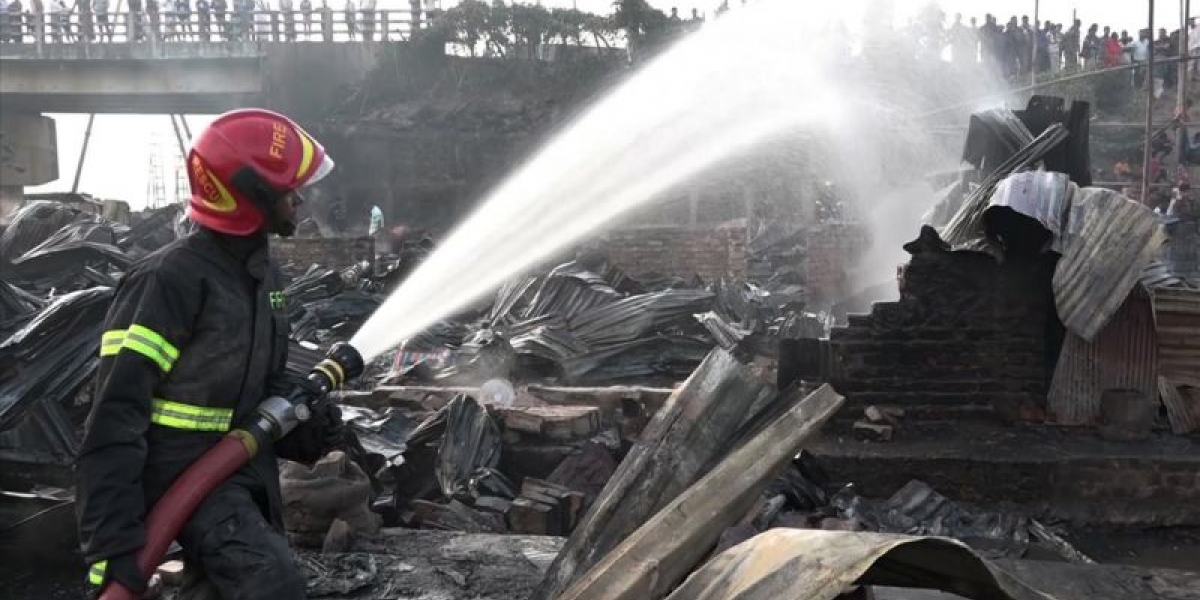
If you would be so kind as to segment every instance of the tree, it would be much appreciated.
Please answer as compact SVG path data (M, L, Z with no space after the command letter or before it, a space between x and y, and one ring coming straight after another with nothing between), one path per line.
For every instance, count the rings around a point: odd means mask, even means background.
M646 0L615 0L613 4L615 10L612 19L614 25L619 29L624 29L627 37L628 49L631 56L638 55L645 51L654 47L659 43L665 41L670 30L669 21L665 13L650 6Z
M455 29L457 34L456 41L467 49L471 56L475 56L478 43L483 37L489 22L491 8L480 0L464 0L446 12L450 23Z
M648 34L666 24L667 20L665 13L650 6L647 0L615 0L613 4L614 10L612 17L615 26L620 29L624 29L631 38Z
M587 21L588 15L581 11L574 9L560 9L556 8L551 11L551 31L549 39L557 38L564 44L573 44L579 46L583 45L584 27Z
M501 0L494 0L489 13L485 30L487 47L496 53L496 56L505 57L511 44L511 9Z
M597 47L612 48L611 38L615 36L618 29L611 18L608 16L589 14L586 17L583 29L592 36Z
M516 40L527 48L527 57L531 59L536 58L538 49L546 38L551 25L551 19L550 12L541 5L513 4L511 8L511 31Z

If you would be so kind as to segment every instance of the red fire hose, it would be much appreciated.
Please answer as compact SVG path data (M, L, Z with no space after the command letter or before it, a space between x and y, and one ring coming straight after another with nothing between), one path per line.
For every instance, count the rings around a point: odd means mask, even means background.
M137 553L137 563L144 576L148 579L161 563L169 546L200 504L216 486L230 477L252 458L257 445L250 433L235 429L207 451L178 478L148 514L145 524L146 537L145 544ZM139 600L137 595L114 581L109 583L100 596L98 600Z

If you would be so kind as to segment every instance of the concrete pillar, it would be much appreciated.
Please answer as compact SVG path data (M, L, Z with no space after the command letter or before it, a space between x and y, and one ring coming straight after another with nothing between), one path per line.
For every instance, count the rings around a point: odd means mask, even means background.
M44 184L58 179L56 132L54 119L35 113L4 112L0 109L0 207L8 207L18 204L24 187ZM0 220L5 216L0 208Z

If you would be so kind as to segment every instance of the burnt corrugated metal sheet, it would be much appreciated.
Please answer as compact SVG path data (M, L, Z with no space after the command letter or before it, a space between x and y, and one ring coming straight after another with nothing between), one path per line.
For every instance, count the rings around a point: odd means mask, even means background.
M32 404L23 414L17 425L0 433L0 461L11 461L36 464L68 466L74 462L79 443L79 438L66 412L59 403L49 399L43 399Z
M1158 217L1146 207L1110 190L1098 188L1082 188L1074 195L1063 242L1064 251L1053 278L1053 287L1059 316L1069 331L1086 340L1093 340L1121 305L1166 240Z
M965 597L999 600L1024 600L1057 598L1037 590L1040 581L1025 582L983 558L962 542L944 537L920 537L872 533L774 528L715 556L683 582L666 600L834 600L855 585L877 585L913 588L934 588L958 593Z
M1140 391L1149 403L1158 397L1158 341L1150 299L1140 287L1130 294L1092 342L1070 332L1063 344L1048 395L1048 407L1054 421L1066 425L1084 425L1092 422L1099 416L1101 394L1108 389L1127 389Z
M1155 260L1149 264L1143 272L1140 278L1141 284L1148 289L1153 289L1163 287L1177 287L1186 286L1186 281L1173 272L1172 268L1167 264L1159 260Z
M57 231L79 217L79 211L56 202L39 201L28 203L14 214L10 223L0 235L0 262L8 262L16 259L23 254L46 240Z
M1161 374L1176 383L1200 387L1200 291L1181 288L1160 288L1153 292L1153 308L1158 331L1159 343L1158 347L1161 364Z
M1159 389L1162 401L1166 407L1170 424L1174 433L1179 434L1185 434L1200 430L1200 393L1196 393L1196 389L1182 390L1167 378L1159 377Z
M1000 183L989 200L988 212L999 208L1007 208L1037 221L1052 234L1051 250L1062 253L1061 240L1070 207L1071 187L1067 174L1043 171L1030 171L1013 174Z
M568 318L586 310L613 302L622 296L599 275L576 267L573 262L559 267L544 280L524 313L523 318L528 319L553 313L561 315Z
M1068 131L1060 124L1054 124L1026 146L1014 154L980 182L979 186L965 199L960 209L946 226L939 231L944 240L957 248L984 236L983 227L983 215L989 206L988 201L997 185L1011 173L1027 168L1040 159L1069 136Z

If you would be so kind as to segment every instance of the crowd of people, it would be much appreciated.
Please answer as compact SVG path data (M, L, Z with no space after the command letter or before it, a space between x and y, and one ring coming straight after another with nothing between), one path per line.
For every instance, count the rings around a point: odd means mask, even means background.
M1139 31L1136 38L1127 31L1091 23L1086 29L1078 18L1069 26L1062 23L1031 21L1028 16L1011 16L1003 26L994 15L986 14L981 25L974 16L966 24L959 13L948 28L939 24L919 26L925 30L920 33L921 45L940 57L947 49L952 62L959 64L983 64L1004 77L1026 79L1033 73L1055 74L1071 70L1093 70L1148 63L1152 46L1156 57L1164 59L1155 69L1154 75L1157 93L1176 84L1176 63L1181 51L1181 31L1160 28L1155 37L1149 29ZM1200 29L1193 18L1189 21L1186 54L1200 58ZM1135 68L1130 79L1132 85L1145 86L1148 68Z
M311 0L151 0L128 0L126 11L118 13L108 0L76 0L70 5L64 0L16 0L0 0L0 42L19 43L41 40L56 43L72 43L78 41L112 42L116 38L131 41L161 40L192 41L269 39L294 41L300 39L331 39L335 30L351 40L361 39L369 41L385 35L379 29L385 18L377 8L377 0L343 0L338 7L331 7L328 0L319 0L319 6ZM422 15L421 0L410 0L410 8L405 18L418 23Z
M1191 168L1200 166L1200 132L1195 131L1196 117L1193 111L1193 101L1185 100L1185 106L1177 109L1172 120L1152 133L1150 137L1150 160L1148 169L1143 169L1143 151L1141 145L1126 154L1115 159L1110 167L1098 169L1095 178L1119 190L1123 195L1142 202L1164 217L1195 221L1200 217L1200 197L1192 188ZM1149 195L1142 199L1142 183L1147 175L1149 179Z

